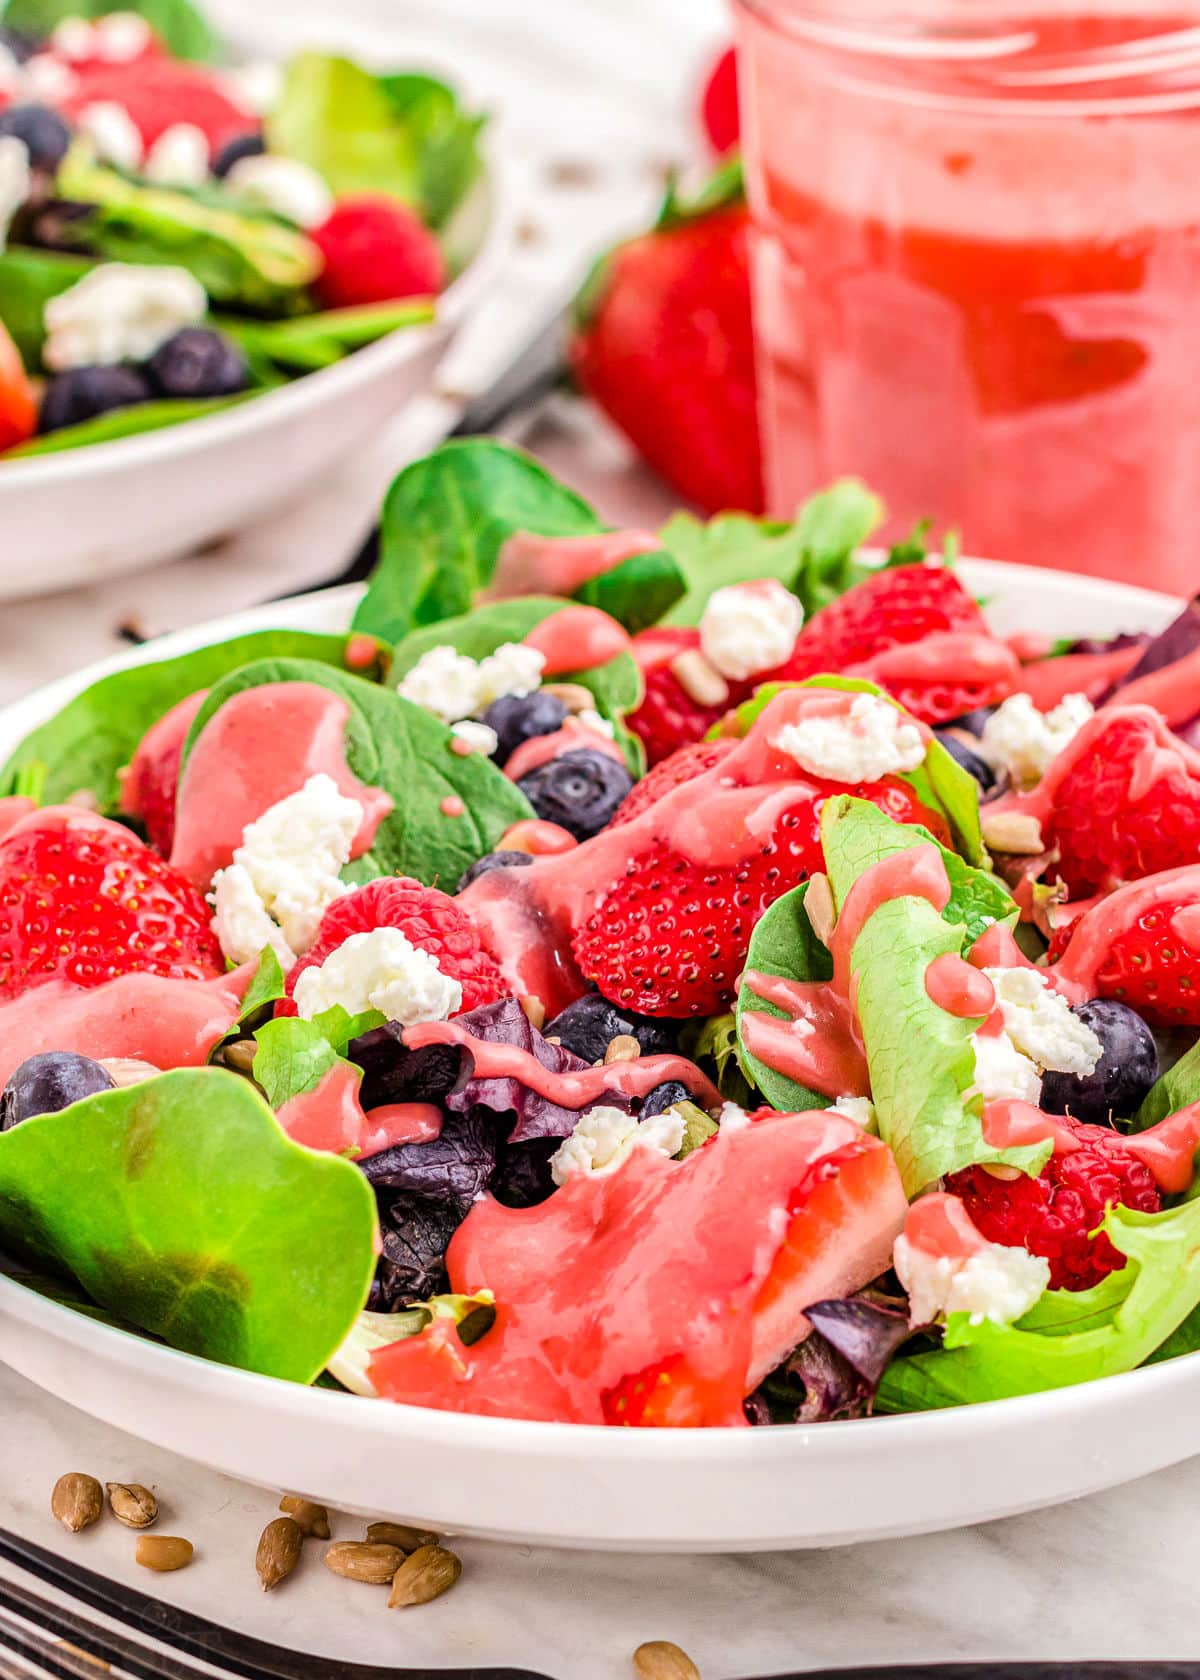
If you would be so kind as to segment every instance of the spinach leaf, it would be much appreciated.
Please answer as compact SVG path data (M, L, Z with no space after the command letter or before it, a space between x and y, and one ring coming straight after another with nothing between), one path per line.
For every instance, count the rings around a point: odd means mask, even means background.
M209 719L235 694L274 682L313 682L344 698L351 709L346 732L347 761L354 774L366 785L382 787L394 800L393 809L378 827L371 849L343 870L343 878L357 884L381 875L404 874L452 892L465 868L495 847L510 824L534 815L528 801L491 761L474 752L463 757L451 750L452 733L431 714L392 691L321 664L283 656L243 666L216 684L196 716L184 747L184 765ZM449 797L462 800L462 815L446 815L441 806Z
M686 583L680 568L671 554L664 549L631 556L610 570L591 579L574 591L573 599L597 607L618 621L632 635L659 622L685 591Z
M479 139L486 118L463 111L453 90L446 83L424 74L398 73L381 76L378 80L398 117L412 136L416 152L420 206L424 219L434 228L440 228L465 199L483 170Z
M76 224L81 244L109 260L146 264L180 264L193 274L213 301L280 313L302 311L308 303L304 290L320 271L320 252L303 234L274 216L235 204L212 189L187 190L134 181L94 161L88 152L74 146L58 171L57 190L62 196L93 206L92 214Z
M386 193L415 206L421 199L421 172L417 143L411 127L404 122L389 92L373 74L346 58L310 51L299 54L288 64L282 93L265 126L270 150L306 163L322 175L335 195L365 192Z
M175 57L209 62L217 56L217 39L202 14L190 0L7 0L1 15L5 25L38 40L48 37L57 25L68 17L98 18L115 11L132 11L143 17Z
M754 927L744 969L799 981L831 981L833 973L832 958L813 930L804 906L809 883L804 883L774 902ZM743 982L739 989L735 1013L738 1030L738 1060L746 1076L778 1111L790 1113L827 1107L831 1099L805 1087L762 1062L748 1051L740 1028L747 1010L783 1020L789 1019L786 1012L762 998Z
M744 514L723 514L705 523L689 513L677 512L659 532L665 549L675 558L688 589L664 617L667 625L698 626L711 594L721 587L762 578L774 578L790 586L802 561L802 542L798 526L759 520Z
M1160 1076L1146 1096L1128 1128L1135 1133L1145 1130L1182 1108L1200 1099L1200 1041L1196 1042L1173 1066Z
M160 661L135 665L102 678L66 704L56 715L30 733L0 769L0 791L14 791L17 777L32 766L44 766L45 776L38 795L42 803L56 804L85 789L94 794L102 812L114 812L120 795L118 771L129 762L147 729L180 701L253 661L283 655L340 666L345 660L347 637L288 630L268 630L247 634Z
M800 510L796 527L802 550L801 564L790 585L804 606L808 617L868 576L873 569L857 561L856 554L886 517L883 503L858 480L844 477L826 490L813 496Z
M365 1300L374 1269L375 1211L371 1189L351 1163L293 1145L251 1083L220 1068L171 1071L130 1088L105 1092L0 1134L0 1241L35 1264L64 1268L100 1306L194 1354L293 1381L310 1383L340 1344Z
M286 990L283 973L277 954L271 947L267 945L260 954L259 965L244 994L238 1016L238 1024L244 1026L263 1010L286 996Z
M397 642L415 628L467 613L476 592L489 582L504 541L518 529L552 537L598 533L605 529L590 507L529 455L487 438L452 441L405 469L390 487L381 515L381 558L354 618L355 626Z
M433 300L408 299L388 303L320 312L276 321L261 321L229 315L214 315L212 325L234 340L249 357L260 358L293 374L315 371L338 362L348 354L402 328L426 324L434 319L436 311Z
M352 1017L342 1006L335 1006L308 1021L299 1017L278 1017L266 1023L255 1034L257 1049L253 1064L253 1077L262 1088L273 1109L278 1109L291 1098L314 1089L337 1062L346 1059L345 1052L353 1039L385 1023L379 1011L368 1011Z
M41 370L41 353L45 335L44 310L50 300L75 284L95 266L93 259L13 245L0 252L0 317L14 341L28 372Z
M251 391L228 397L194 399L170 398L139 403L104 413L91 419L38 436L4 454L4 461L35 458L145 434L221 412L258 393Z

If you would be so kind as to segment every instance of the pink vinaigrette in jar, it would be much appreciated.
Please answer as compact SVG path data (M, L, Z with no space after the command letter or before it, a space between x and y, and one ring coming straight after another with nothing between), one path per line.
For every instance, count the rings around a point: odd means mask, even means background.
M739 0L739 45L748 181L755 226L755 319L771 512L784 517L815 487L847 471L863 476L889 503L891 538L924 516L960 531L967 551L1193 593L1200 571L1193 553L1200 508L1200 6L1139 13L1134 0L1112 7L1043 3L1035 12L984 1Z

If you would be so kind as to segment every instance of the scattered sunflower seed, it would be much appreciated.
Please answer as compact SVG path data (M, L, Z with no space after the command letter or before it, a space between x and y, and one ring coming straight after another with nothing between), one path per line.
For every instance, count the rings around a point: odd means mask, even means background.
M140 1565L156 1572L171 1572L187 1566L193 1560L194 1548L191 1542L182 1537L161 1535L141 1534L136 1541L135 1552L135 1561Z
M304 1535L299 1523L289 1514L272 1520L266 1525L259 1539L256 1555L256 1571L264 1592L270 1591L291 1574L300 1558Z
M368 1526L366 1536L369 1541L381 1541L398 1547L407 1554L423 1546L438 1543L439 1536L430 1531L391 1521L375 1521Z
M79 1532L99 1519L103 1509L103 1493L98 1479L83 1473L67 1473L60 1477L54 1487L51 1497L51 1513L72 1533Z
M327 1509L324 1505L307 1500L300 1496L286 1495L280 1500L279 1510L293 1518L306 1538L330 1539L330 1529Z
M146 1529L154 1523L158 1515L158 1505L155 1495L142 1484L125 1484L110 1482L106 1484L110 1507L115 1518L125 1526L136 1529Z
M382 1542L367 1540L335 1542L325 1553L324 1563L332 1572L350 1580L373 1585L385 1585L391 1581L404 1561L404 1553L399 1547Z
M609 1041L605 1053L604 1060L605 1064L630 1061L638 1059L641 1053L641 1046L636 1038L628 1034L619 1034Z
M640 1680L701 1680L699 1669L689 1656L675 1643L668 1641L650 1641L639 1646L633 1655L633 1667Z
M454 1586L462 1574L462 1562L456 1555L436 1544L429 1544L419 1548L406 1558L395 1573L388 1601L388 1608L414 1607L433 1600Z
M235 1041L225 1046L220 1053L222 1060L226 1066L235 1071L250 1075L258 1046L254 1039L248 1038Z

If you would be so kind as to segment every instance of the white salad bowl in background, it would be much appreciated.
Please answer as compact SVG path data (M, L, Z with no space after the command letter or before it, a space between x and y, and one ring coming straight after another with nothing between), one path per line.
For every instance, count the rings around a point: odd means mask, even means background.
M0 460L0 601L90 583L193 551L294 500L360 447L365 447L406 404L426 390L455 333L485 296L507 253L511 228L491 156L486 177L456 217L456 242L474 254L438 300L436 318L430 325L398 329L335 364L206 417L131 437L23 459Z
M1044 1395L902 1417L758 1429L640 1430L494 1419L405 1406L286 1383L218 1365L109 1327L0 1277L0 1359L51 1393L112 1425L227 1474L267 1487L300 1492L340 1509L409 1519L446 1531L555 1546L679 1552L759 1550L824 1546L949 1528L1054 1504L1150 1473L1200 1451L1200 1354ZM1179 604L1149 591L1006 564L964 561L960 573L1001 634L1023 629L1090 637L1165 626ZM346 625L357 591L343 589L247 613L172 636L39 691L0 713L0 757L96 677L130 664L176 654L227 636L272 626L334 631Z

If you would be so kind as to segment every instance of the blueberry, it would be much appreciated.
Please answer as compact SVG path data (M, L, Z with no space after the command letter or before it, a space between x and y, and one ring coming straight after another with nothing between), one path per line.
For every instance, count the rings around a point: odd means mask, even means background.
M13 29L4 25L0 25L0 46L6 49L18 63L24 63L43 47L44 43L26 32Z
M1082 1122L1111 1124L1115 1118L1128 1118L1134 1113L1158 1077L1159 1063L1157 1048L1150 1028L1134 1010L1116 1000L1095 1000L1074 1006L1072 1012L1098 1035L1102 1048L1101 1057L1092 1075L1082 1076L1050 1071L1045 1074L1042 1087L1041 1107L1049 1113L1068 1114Z
M675 1104L692 1100L688 1088L678 1081L669 1080L662 1083L652 1089L645 1098L639 1111L639 1120L660 1114Z
M518 746L529 739L554 733L561 728L568 714L566 706L554 696L538 690L525 696L505 695L492 702L484 713L481 720L497 734L498 745L493 757L497 763L503 764Z
M60 114L47 106L33 103L11 106L0 112L0 136L13 137L22 141L28 150L30 163L34 168L55 171L70 147L72 135L70 127Z
M104 413L149 400L152 394L150 386L141 372L126 365L97 365L76 368L56 375L47 385L40 409L39 428L43 434L86 421Z
M562 754L522 777L516 784L530 802L539 817L563 827L579 841L589 838L604 828L633 787L633 781L625 765L605 752L584 748Z
M952 757L979 783L981 792L988 793L995 787L996 779L994 771L978 754L965 744L954 728L935 729L935 734Z
M993 714L995 707L976 708L953 719L945 727L962 730L976 737L982 736L987 723Z
M483 856L471 864L459 878L456 889L459 893L482 875L497 869L506 868L519 868L532 864L533 858L529 853L513 850L500 850Z
M631 1036L637 1040L644 1055L669 1053L675 1049L678 1023L642 1015L616 1007L597 992L589 992L569 1005L543 1028L545 1036L558 1038L565 1047L589 1063L602 1061L610 1041L617 1036Z
M0 1095L0 1130L7 1130L36 1115L58 1111L98 1092L115 1088L113 1080L99 1063L83 1055L66 1051L41 1053L27 1059L15 1069Z
M155 388L161 396L195 398L228 396L246 388L249 377L246 361L240 349L221 333L201 327L190 327L176 331L150 358L146 370Z
M262 155L266 149L264 137L260 131L251 131L235 137L227 142L217 151L212 164L212 173L219 178L224 178L237 162L245 158Z

